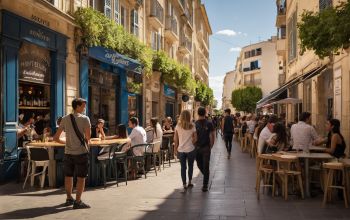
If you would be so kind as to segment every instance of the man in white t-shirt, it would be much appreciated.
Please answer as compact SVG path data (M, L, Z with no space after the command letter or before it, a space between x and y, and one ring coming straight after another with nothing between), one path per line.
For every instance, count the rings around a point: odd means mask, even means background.
M257 147L258 154L260 154L264 153L264 148L266 144L266 142L270 137L272 135L274 124L277 123L278 119L276 115L271 115L268 120L268 122L266 126L264 127L259 136L258 143L258 149Z
M131 141L131 146L133 146L141 144L146 144L147 138L146 132L143 127L139 126L139 123L138 118L134 117L132 117L129 119L128 126L133 129L132 130L131 135L130 133L129 138ZM134 149L134 154L138 156L141 156L143 152L144 147L142 147Z

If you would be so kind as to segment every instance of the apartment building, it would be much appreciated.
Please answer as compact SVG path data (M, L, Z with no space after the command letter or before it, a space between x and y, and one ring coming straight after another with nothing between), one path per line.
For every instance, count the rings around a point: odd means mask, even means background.
M278 75L279 71L278 64L278 58L276 48L277 37L271 37L271 39L254 44L243 47L238 58L237 57L236 68L237 74L239 74L241 80L240 84L244 87L249 86L256 86L261 88L263 93L263 97L268 96L270 92L278 88Z
M231 103L232 91L233 93L234 87L235 79L237 76L237 72L235 71L231 71L226 73L223 84L222 103L222 110L224 110L228 108L231 109L231 112L234 112L235 109L233 107Z

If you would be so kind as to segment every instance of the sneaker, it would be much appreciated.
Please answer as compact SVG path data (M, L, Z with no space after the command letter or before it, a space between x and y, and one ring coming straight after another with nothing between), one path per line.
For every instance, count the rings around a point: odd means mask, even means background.
M189 188L195 187L194 186L194 184L190 183L186 186Z
M227 159L230 159L230 155L229 156L228 154Z
M180 192L182 193L186 193L187 189L187 186L185 184Z
M208 190L208 186L206 185L205 184L202 188L202 192L207 192Z
M73 209L85 209L90 208L90 206L86 204L81 201L79 202L75 201L73 205Z
M75 200L72 198L67 198L65 204L64 202L64 206L70 206L74 204Z

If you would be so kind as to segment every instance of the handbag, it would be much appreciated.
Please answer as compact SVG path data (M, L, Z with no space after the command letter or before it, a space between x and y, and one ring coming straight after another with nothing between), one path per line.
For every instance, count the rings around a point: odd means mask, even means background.
M76 123L75 118L73 114L70 114L71 121L75 132L77 136L81 143L81 147L82 145L86 150L88 154L89 152L89 150L87 141L84 137L80 132Z

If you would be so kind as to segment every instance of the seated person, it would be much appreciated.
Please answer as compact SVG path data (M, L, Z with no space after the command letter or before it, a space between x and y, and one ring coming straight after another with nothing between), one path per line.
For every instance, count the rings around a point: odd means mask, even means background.
M104 140L106 136L105 133L107 130L108 129L104 128L105 121L102 119L98 119L98 120L94 128L92 128L91 137L94 138L101 138L99 139Z
M147 138L146 132L144 128L140 126L139 127L139 123L138 118L134 117L132 117L131 119L130 117L128 124L131 129L132 127L132 131L129 137L131 145L132 146L138 145L141 144L146 144ZM139 147L141 148L136 148L133 153L137 156L141 156L142 155L144 150L143 147Z
M172 132L173 130L172 125L172 121L171 117L167 117L164 122L163 127L164 128L162 128L164 132Z
M273 130L272 134L268 140L266 141L267 145L267 149L266 149L265 153L273 153L279 151L287 151L289 148L289 140L286 130L285 126L281 123L279 123L281 122L277 123L273 126Z
M17 127L17 131L18 147L24 147L25 142L28 142L32 140L35 135L37 135L34 129L34 115L31 113L27 113L23 115L23 117L20 124L19 122Z

